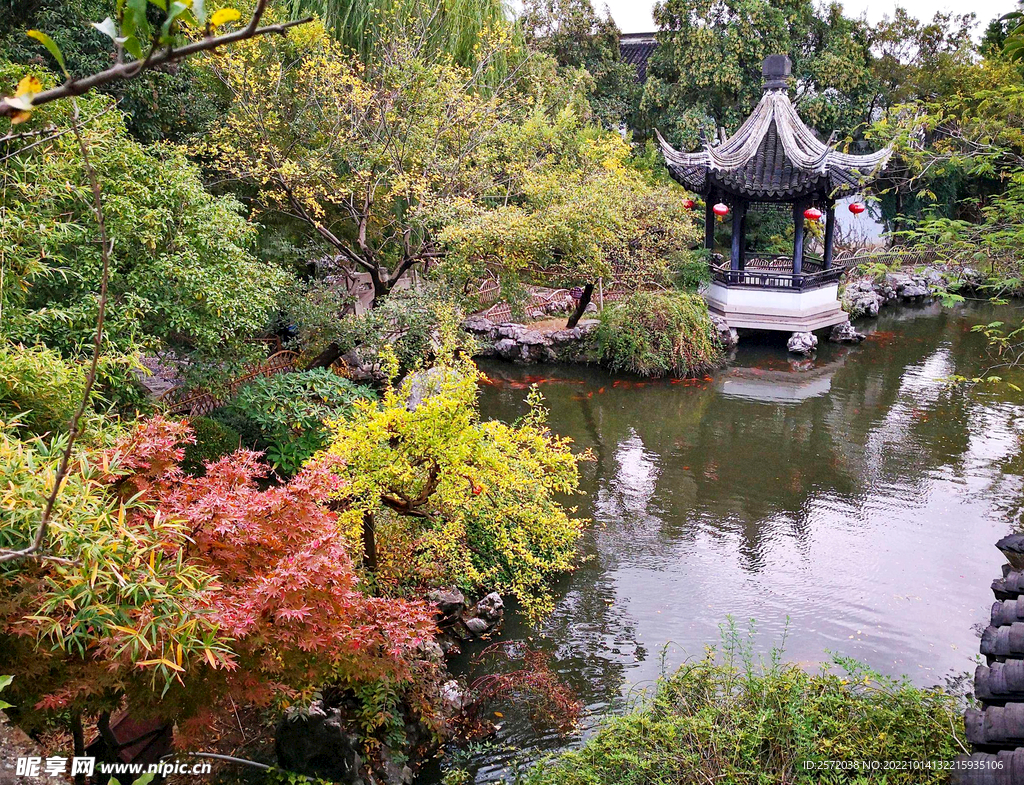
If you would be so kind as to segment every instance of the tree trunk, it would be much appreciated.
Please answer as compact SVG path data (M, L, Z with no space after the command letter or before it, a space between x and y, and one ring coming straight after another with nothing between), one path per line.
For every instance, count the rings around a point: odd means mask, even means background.
M73 740L74 757L85 757L86 753L83 723L80 712L75 712L71 718L71 729ZM74 776L76 785L86 785L86 775L84 771L79 771Z
M571 329L576 327L586 310L591 301L594 289L594 283L587 283L584 287L582 296L577 305L575 310L567 322L566 329Z
M333 342L319 354L307 365L306 370L329 367L341 357L343 353L341 348L338 343Z
M365 512L363 518L362 529L362 533L364 553L364 566L368 571L373 572L377 571L378 561L375 534L375 520L372 512Z

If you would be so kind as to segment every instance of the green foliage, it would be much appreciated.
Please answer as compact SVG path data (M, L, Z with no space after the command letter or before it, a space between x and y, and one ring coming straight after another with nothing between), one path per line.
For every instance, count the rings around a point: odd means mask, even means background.
M1 692L12 683L14 677L9 675L5 676L0 676L0 692ZM0 710L11 708L13 708L13 705L2 700L0 700Z
M183 471L196 477L205 473L205 464L213 462L243 447L240 433L227 425L211 418L199 416L191 418L190 423L195 441L185 446L184 457L180 465Z
M376 398L371 391L339 376L330 369L322 368L259 378L243 386L228 408L249 421L259 431L253 447L264 446L267 458L280 473L286 476L296 473L305 461L323 446L326 436L325 423L347 413L358 400L371 401Z
M170 69L148 70L136 78L116 81L103 89L117 100L129 133L144 143L162 140L181 141L207 128L224 109L224 99L217 93L211 73L199 63L187 59ZM69 72L78 78L110 67L114 43L93 24L117 15L116 4L110 0L36 0L32 2L0 4L0 49L11 62L30 63L44 62L52 68L57 64L45 55L39 43L28 38L24 32L32 28L47 32L62 54Z
M699 144L702 134L713 140L720 126L734 132L760 98L763 84L760 65L769 54L786 53L793 59L793 74L801 89L800 112L811 125L848 134L869 119L877 92L871 65L871 43L866 23L845 18L839 5L816 7L812 0L790 0L780 3L758 0L666 0L656 6L655 19L661 29L658 48L652 56L642 104L651 124L677 146L692 148Z
M311 12L319 15L333 35L344 47L357 53L364 63L374 63L386 58L389 50L396 40L417 41L422 53L427 60L453 62L461 66L474 69L481 67L481 56L489 47L489 40L496 35L519 39L502 0L443 0L436 2L421 0L289 0L292 16L297 18ZM499 62L492 64L491 80L502 79L523 55L514 45Z
M345 482L338 496L347 504L342 520L354 539L376 538L380 562L374 575L378 587L394 591L417 590L426 585L459 585L470 591L508 591L516 595L526 613L535 618L552 606L551 581L560 573L573 568L576 544L585 525L557 500L578 490L578 458L571 453L569 441L550 433L538 391L529 395L530 413L515 425L480 420L477 396L479 374L468 360L456 360L443 351L438 366L407 378L399 388L388 388L380 404L358 401L352 414L334 423L329 453L340 458L339 471ZM451 349L454 330L449 329L445 345Z
M616 130L621 126L630 124L638 109L641 90L635 67L621 60L619 45L619 30L607 9L603 18L596 13L590 0L528 0L523 6L521 21L527 45L554 58L561 68L583 69L592 77L593 83L589 90L589 102L595 118L607 129Z
M43 347L28 348L9 344L0 344L0 415L9 422L14 415L21 415L17 421L36 434L61 431L66 429L83 395L86 376L81 366L63 360L58 353Z
M138 352L169 348L190 358L196 373L227 358L247 356L244 340L264 329L286 277L282 270L261 264L250 253L255 228L240 215L241 205L230 197L215 198L205 191L197 169L178 151L167 146L143 147L126 135L121 116L105 96L77 98L87 120L83 132L101 187L108 236L114 238L102 381L105 396L121 403L137 400L131 370ZM66 133L44 146L14 157L0 167L0 242L5 247L0 304L0 333L8 340L49 347L71 361L90 353L96 317L101 260L97 228L87 176L73 134ZM67 126L70 108L57 101L38 110L24 127L32 129L49 122ZM13 84L22 70L0 65L0 86Z
M682 376L706 373L721 362L722 354L714 326L708 317L707 306L698 294L637 292L621 302L604 308L597 334L598 347L604 362L613 370L635 373L645 376Z
M438 271L454 290L470 291L472 284L489 274L497 276L507 294L525 282L561 286L591 283L615 271L617 279L665 283L669 277L667 255L687 249L698 235L692 214L682 206L686 193L675 184L662 184L641 168L633 167L629 147L619 135L583 125L577 117L567 113L552 122L537 121L522 133L540 135L559 152L554 156L541 158L523 174L510 202L488 210L486 205L475 206L462 221L450 223L438 236L449 252ZM536 141L522 145L527 151Z
M633 785L709 781L741 785L776 783L886 782L919 785L947 782L949 772L934 768L879 771L829 771L813 767L823 761L950 761L965 750L955 737L962 736L962 707L955 698L939 689L920 689L905 681L885 677L847 659L836 657L832 665L812 674L793 664L783 664L778 650L766 661L755 662L748 649L727 639L719 660L711 649L704 660L688 664L659 682L649 701L623 716L611 720L581 748L539 764L524 779L525 785Z
M677 286L688 291L697 291L703 286L710 282L709 252L702 249L695 251L679 251L669 256L668 261L672 278Z

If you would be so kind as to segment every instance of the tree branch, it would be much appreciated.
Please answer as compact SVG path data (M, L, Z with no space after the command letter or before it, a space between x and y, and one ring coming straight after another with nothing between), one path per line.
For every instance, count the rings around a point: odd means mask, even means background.
M179 61L194 54L213 50L218 47L259 36L278 33L283 35L289 28L312 21L312 17L261 27L257 26L265 10L268 0L259 0L250 21L244 28L218 36L209 36L176 49L168 47L159 51L154 47L144 60L117 64L103 71L77 79L71 79L59 86L42 91L32 97L33 109L56 100L82 95L90 90L115 82L133 78L143 71ZM6 98L0 99L0 116L11 117L21 111Z

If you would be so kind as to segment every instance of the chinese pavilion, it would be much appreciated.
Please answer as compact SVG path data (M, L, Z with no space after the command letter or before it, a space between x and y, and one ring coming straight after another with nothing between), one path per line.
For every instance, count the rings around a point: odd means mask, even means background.
M836 199L856 193L888 164L891 148L864 155L847 154L820 140L798 115L787 93L792 64L786 55L772 55L763 62L764 94L754 111L733 136L693 153L677 152L658 134L665 161L674 179L706 200L705 245L711 253L711 282L705 294L711 311L723 317L731 327L804 332L832 326L849 320L838 301L838 282L844 268L832 265ZM747 217L754 211L764 214L784 210L786 224L792 211L793 251L783 254L747 249ZM731 214L731 248L728 261L715 254L715 220ZM808 254L805 221L816 221L825 219L820 256ZM863 206L855 202L849 207L854 214L863 211Z

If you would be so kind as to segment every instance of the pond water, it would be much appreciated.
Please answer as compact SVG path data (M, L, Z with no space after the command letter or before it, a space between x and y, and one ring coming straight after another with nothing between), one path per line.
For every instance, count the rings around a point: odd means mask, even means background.
M596 461L584 465L580 511L595 521L582 544L583 565L560 583L556 611L535 629L511 613L499 638L549 652L554 668L586 706L581 731L566 739L532 726L521 706L499 706L501 729L487 745L459 754L479 782L512 779L516 770L549 751L580 742L603 715L619 710L661 674L721 640L720 627L731 615L743 631L754 618L753 649L764 654L785 639L785 658L810 667L829 660L831 652L855 658L880 671L927 686L972 669L992 599L989 585L1003 559L992 545L1021 519L1023 397L1005 388L952 389L943 381L952 375L975 376L991 366L983 337L970 328L997 319L1021 321L1020 309L985 305L949 310L933 305L889 310L879 319L857 325L870 336L856 348L822 344L813 360L795 361L785 351L783 334L744 339L729 367L704 380L643 382L584 367L483 365L492 382L482 389L483 416L511 421L523 413L526 385L539 382L551 412L552 428L593 451ZM494 662L475 663L470 652L453 662L454 671L470 678L494 667Z

